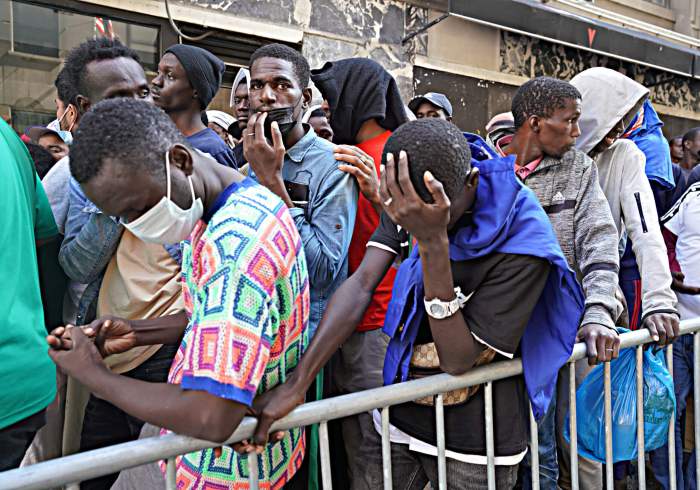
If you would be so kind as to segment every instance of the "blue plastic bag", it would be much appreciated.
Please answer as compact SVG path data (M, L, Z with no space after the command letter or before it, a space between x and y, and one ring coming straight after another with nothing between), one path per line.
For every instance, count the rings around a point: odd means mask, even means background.
M636 435L637 427L636 358L634 348L622 349L618 359L611 362L611 382L613 462L636 460L638 451ZM657 449L667 443L669 422L674 419L676 404L672 377L666 367L663 350L654 353L647 349L643 356L643 374L644 384L643 391L645 451ZM605 462L604 391L604 367L601 363L592 370L576 392L577 414L578 450L579 455L600 462ZM569 424L569 414L563 431L566 441L570 443Z

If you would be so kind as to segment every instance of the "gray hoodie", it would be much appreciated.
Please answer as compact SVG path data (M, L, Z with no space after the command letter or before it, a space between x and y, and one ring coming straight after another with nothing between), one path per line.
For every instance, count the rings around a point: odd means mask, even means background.
M645 156L631 140L621 139L594 158L598 168L599 182L610 206L611 212L620 237L626 236L631 239L642 281L642 298L643 318L653 313L662 312L675 313L677 299L671 288L671 276L665 246L661 232L652 191L645 173ZM584 70L570 81L582 93L582 115L579 121L581 134L576 143L577 149L588 154L623 119L626 126L641 107L649 92L645 87L616 71L600 67Z

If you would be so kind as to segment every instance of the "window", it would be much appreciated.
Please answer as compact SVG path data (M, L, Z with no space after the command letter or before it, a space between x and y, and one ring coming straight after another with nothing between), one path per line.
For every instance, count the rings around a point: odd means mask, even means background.
M46 124L55 118L55 89L53 83L67 53L72 48L87 39L103 33L112 34L138 53L146 70L155 71L159 57L159 28L112 18L81 14L53 6L36 5L16 0L0 0L0 116L11 123L15 130L21 133L28 125Z

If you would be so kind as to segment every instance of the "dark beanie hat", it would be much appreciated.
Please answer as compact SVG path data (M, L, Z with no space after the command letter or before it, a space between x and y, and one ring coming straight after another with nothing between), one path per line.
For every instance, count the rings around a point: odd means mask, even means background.
M183 67L192 86L197 92L200 102L202 111L207 107L218 91L220 87L225 66L221 60L208 51L198 47L180 44L176 44L168 48L165 52L170 53L177 57Z

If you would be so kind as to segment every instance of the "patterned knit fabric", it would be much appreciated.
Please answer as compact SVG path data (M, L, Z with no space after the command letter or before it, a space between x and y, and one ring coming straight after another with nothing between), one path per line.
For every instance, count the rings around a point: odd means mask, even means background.
M302 244L295 225L282 201L266 189L247 179L235 187L221 207L213 215L207 225L200 220L189 241L183 242L183 283L185 302L190 321L169 375L169 383L181 384L183 389L200 390L250 406L256 394L264 392L284 382L298 362L308 343L309 285ZM213 449L192 453L177 459L177 489L248 489L248 456L241 456L225 446L220 457L215 459ZM280 442L268 445L265 452L258 457L260 489L280 489L296 472L303 459L305 444L302 429L292 429Z

